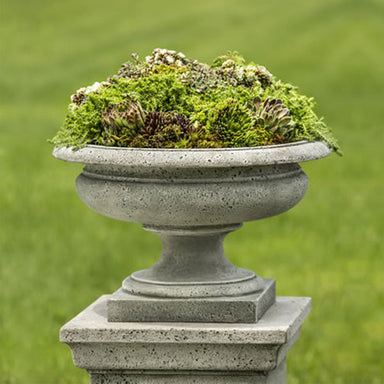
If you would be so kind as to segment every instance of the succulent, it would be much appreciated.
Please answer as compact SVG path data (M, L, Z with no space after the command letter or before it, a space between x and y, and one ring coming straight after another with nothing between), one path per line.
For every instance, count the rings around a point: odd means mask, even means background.
M228 52L227 55L220 56L214 60L213 66L218 74L222 76L226 82L237 86L239 85L252 87L255 83L259 83L264 89L273 83L274 77L264 66L250 64L246 66L244 58L236 52Z
M217 72L225 82L234 86L238 86L241 82L242 78L243 67L237 67L236 62L231 59L227 59L229 60L224 61L220 67L216 69L216 74Z
M181 80L185 85L194 89L199 93L204 93L211 89L219 86L222 82L222 80L218 73L207 65L205 64L197 64L193 64L191 69L189 69L185 72L180 75Z
M273 83L274 77L264 66L250 66L252 65L245 67L246 79L256 77L261 84L263 88L267 88L269 86Z
M256 66L256 70L257 76L263 87L265 88L269 86L273 83L274 79L274 76L263 66Z
M222 142L225 147L238 145L234 145L245 132L252 127L252 116L248 109L244 107L241 103L234 99L230 99L217 105L212 112L212 117L209 122L211 127L211 132Z
M179 53L175 51L171 50L157 48L153 52L151 56L147 56L145 62L152 66L164 64L169 65L175 65L180 66L187 65L190 61L183 53Z
M162 112L154 111L148 113L146 116L145 123L132 142L133 147L139 144L142 147L152 147L157 148L164 147L168 148L175 147L175 144L182 140L186 143L192 138L191 136L194 132L194 128L186 116L175 112Z
M144 125L147 113L141 108L140 104L130 99L117 104L109 106L107 110L102 112L102 123L104 130L101 140L101 143L107 145L116 144L120 146L134 137Z
M288 138L293 131L295 123L290 116L290 112L288 108L284 108L282 99L272 99L267 97L263 103L259 97L255 101L255 108L256 110L254 115L255 121L255 125L278 135L283 138Z
M233 147L266 145L303 140L323 140L334 150L339 151L338 145L330 130L314 111L315 104L312 98L299 94L297 88L274 77L265 67L252 63L247 64L242 56L235 52L220 56L210 65L189 59L180 52L157 48L142 61L136 53L132 55L133 60L123 63L117 74L110 77L106 81L78 90L71 98L71 102L63 127L52 141L57 145L71 145L77 148L87 144L94 144L139 147L192 148Z
M122 77L131 79L135 79L139 78L145 74L144 68L142 69L130 62L126 62L121 65L121 66L116 76L117 78Z
M122 64L119 70L117 75L114 77L121 78L138 79L144 77L150 76L153 71L155 73L159 71L155 67L168 66L181 67L189 65L190 61L186 58L184 54L169 50L159 48L154 50L151 56L147 56L144 62L140 62L138 54L132 54L133 60L134 58L134 63L129 61Z
M192 133L193 127L188 119L185 115L174 112L162 112L154 111L147 114L145 124L141 132L151 135L161 130L165 127L170 126L179 126L181 134L187 134Z
M134 63L133 64L130 60L122 64L117 74L117 75L111 77L110 79L117 78L140 79L139 78L150 75L150 71L148 67L145 63L140 62L139 58L137 54L134 53L131 55L134 61Z
M271 85L273 81L273 75L262 66L258 66L250 65L242 67L237 66L233 60L228 60L223 63L221 67L217 69L217 73L221 75L227 83L238 86L244 86L251 87L256 84L260 84L264 88L265 88Z

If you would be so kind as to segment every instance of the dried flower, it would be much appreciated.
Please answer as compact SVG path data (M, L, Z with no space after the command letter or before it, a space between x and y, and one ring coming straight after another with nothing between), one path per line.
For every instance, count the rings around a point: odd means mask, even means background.
M71 102L76 105L80 105L86 98L90 93L98 92L99 91L104 87L108 87L110 85L108 82L102 81L104 82L96 82L90 86L81 88L77 90L75 94L71 95Z
M190 62L183 53L179 53L175 51L171 50L157 48L153 52L151 56L146 56L146 63L152 66L164 64L168 65L172 64L180 66L186 65Z

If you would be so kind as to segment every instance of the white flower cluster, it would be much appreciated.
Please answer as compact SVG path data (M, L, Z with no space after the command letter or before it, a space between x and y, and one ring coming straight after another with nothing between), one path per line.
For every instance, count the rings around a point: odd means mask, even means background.
M71 102L75 104L80 95L85 96L93 92L96 92L104 87L108 86L110 84L109 83L104 81L102 82L96 82L93 84L89 86L78 89L75 94L71 95Z
M180 66L185 65L189 62L185 55L183 53L165 49L157 48L153 52L151 56L146 56L146 63L149 64L156 65L167 64L165 65L175 64Z

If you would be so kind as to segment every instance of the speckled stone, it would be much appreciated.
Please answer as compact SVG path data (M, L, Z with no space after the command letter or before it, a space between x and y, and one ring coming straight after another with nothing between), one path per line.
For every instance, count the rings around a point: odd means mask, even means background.
M150 227L167 226L175 228L230 225L264 218L279 214L291 208L298 203L306 192L308 180L298 163L326 156L332 151L322 142L299 142L289 144L248 148L186 149L154 149L107 147L90 145L75 151L64 147L54 149L53 155L62 160L87 164L77 180L77 190L80 197L90 208L103 215L126 221L142 223Z
M308 178L297 163L327 156L331 151L323 142L298 142L288 144L248 148L193 149L155 149L106 147L90 145L75 151L70 148L56 148L52 154L59 159L87 164L76 182L78 194L90 208L106 216L121 220L143 223L145 229L156 233L162 239L163 249L158 262L149 269L136 272L123 281L122 289L130 298L124 301L118 300L118 305L124 314L117 318L115 301L110 306L111 310L110 319L128 319L127 313L136 314L132 319L145 321L156 318L156 313L148 314L143 310L147 297L158 298L155 307L160 318L169 321L232 321L246 322L257 321L259 311L250 319L248 310L238 306L237 318L232 320L221 314L234 312L233 301L238 300L240 306L246 302L248 297L262 294L265 284L264 280L252 272L233 266L225 256L223 248L224 237L230 232L239 228L242 222L260 219L279 214L291 208L301 200L308 186ZM169 303L184 298L183 311L172 310ZM263 310L274 303L274 296L268 294L269 302L259 307ZM211 300L211 310L204 315L202 311L207 309L207 299ZM136 304L132 298L137 297ZM248 300L254 303L259 300Z
M236 372L232 373L214 372L192 372L176 373L172 371L165 373L158 373L154 372L148 373L133 374L128 371L119 371L119 373L112 371L90 372L91 380L91 384L225 384L281 384L286 382L286 362L285 360L278 365L280 366L269 372L256 372L250 373Z
M103 296L61 329L61 341L68 344L72 350L75 365L90 372L94 384L109 383L147 383L181 383L285 383L285 359L289 350L299 336L301 326L310 311L310 298L278 297L275 303L256 324L173 323L108 322L106 308L108 296ZM238 381L229 381L233 378Z
M56 148L53 153L55 157L68 161L81 162L87 165L77 180L77 189L80 197L90 208L104 215L117 219L157 226L172 226L176 227L221 225L239 223L268 217L279 214L291 208L299 202L305 193L307 186L307 178L297 163L325 156L331 152L323 142L310 143L302 142L292 144L250 148L198 149L149 149L90 146L74 151L70 148Z
M266 311L275 301L275 279L265 279L264 284L261 290L255 293L241 296L221 296L220 300L211 297L201 298L157 298L132 295L120 289L108 298L108 320L116 322L132 321L159 322L178 322L183 321L187 322L244 323L254 323L258 321Z
M53 154L56 158L66 161L98 165L106 164L125 167L129 165L141 174L143 168L151 168L155 167L164 171L169 168L190 169L201 167L227 167L229 162L234 166L257 165L280 164L298 163L322 158L330 154L332 150L323 142L316 142L300 141L286 144L254 147L238 148L185 149L160 149L109 147L90 145L75 151L71 148L59 147L54 149Z

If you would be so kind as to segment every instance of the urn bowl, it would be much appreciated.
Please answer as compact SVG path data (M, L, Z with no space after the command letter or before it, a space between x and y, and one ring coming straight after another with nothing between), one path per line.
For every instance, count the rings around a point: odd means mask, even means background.
M81 175L77 178L76 185L79 196L90 208L103 215L121 220L142 223L148 226L176 226L180 227L225 225L260 219L276 215L286 211L298 203L307 191L308 179L297 163L327 156L331 150L322 142L296 142L290 144L245 148L197 149L157 149L106 147L90 145L75 151L71 148L56 148L53 153L55 157L67 161L84 163L85 167Z

